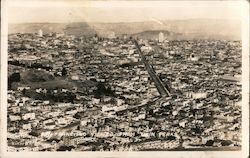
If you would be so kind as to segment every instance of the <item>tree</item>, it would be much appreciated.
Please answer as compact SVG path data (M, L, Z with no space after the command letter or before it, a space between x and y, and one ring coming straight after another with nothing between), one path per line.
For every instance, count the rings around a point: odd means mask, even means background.
M25 87L22 91L22 94L25 95L26 93L26 89Z
M62 72L62 76L66 76L67 75L67 71L65 67L63 67Z
M20 73L14 73L9 77L8 78L8 88L11 89L11 84L14 82L20 82L21 78Z

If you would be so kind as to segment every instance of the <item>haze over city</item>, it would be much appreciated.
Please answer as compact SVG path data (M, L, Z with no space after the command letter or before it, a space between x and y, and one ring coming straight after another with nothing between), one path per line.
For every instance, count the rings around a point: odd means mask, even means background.
M47 22L60 23L83 22L127 22L150 21L154 21L158 23L161 20L172 20L195 19L214 19L241 20L241 13L242 3L229 1L208 1L204 2L196 1L154 1L156 2L148 1L91 1L83 1L85 2L75 1L70 2L68 1L43 1L45 2L37 1L30 1L26 0L21 2L17 1L10 1L8 15L9 23L36 23Z

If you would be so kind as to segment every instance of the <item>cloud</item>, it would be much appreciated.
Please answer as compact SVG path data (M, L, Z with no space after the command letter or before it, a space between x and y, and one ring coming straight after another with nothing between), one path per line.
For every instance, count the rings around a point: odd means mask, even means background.
M156 22L160 24L161 25L163 25L163 23L159 20L155 18L151 18L151 20Z

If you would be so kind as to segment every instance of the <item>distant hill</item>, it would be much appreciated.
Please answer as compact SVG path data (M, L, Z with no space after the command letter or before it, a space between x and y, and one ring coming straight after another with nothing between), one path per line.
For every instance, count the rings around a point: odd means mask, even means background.
M88 36L86 37L92 36L98 32L87 23L83 22L81 23L71 23L65 26L64 31L64 33L69 35L84 36Z
M241 38L241 22L238 20L226 20L204 19L191 19L189 20L167 20L160 23L155 22L151 21L141 22L130 22L108 23L97 23L77 22L68 24L64 23L36 23L14 24L9 24L9 33L25 32L29 32L33 33L41 29L46 33L51 32L64 32L68 34L79 36L91 36L95 34L102 36L106 36L113 31L117 36L125 34L130 35L137 35L144 38L149 38L154 37L159 31L166 32L167 37L169 40L180 39L201 39L240 40Z
M39 29L43 30L44 33L57 32L62 33L67 25L68 24L62 23L25 23L21 24L9 24L8 32L9 34L16 33L37 33Z
M148 31L139 32L141 33L132 34L133 37L137 37L141 39L158 39L159 37L159 33L163 33L165 38L167 38L169 40L180 39L180 37L184 36L180 33L176 33L165 30L146 30Z
M193 19L189 20L180 20L164 21L164 23L168 30L175 32L178 32L183 34L183 38L188 39L206 39L235 40L240 40L241 38L241 21L239 20L226 20L206 19Z

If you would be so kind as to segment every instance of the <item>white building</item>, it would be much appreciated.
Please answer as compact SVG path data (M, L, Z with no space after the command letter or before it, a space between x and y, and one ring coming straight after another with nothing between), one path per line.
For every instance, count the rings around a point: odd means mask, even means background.
M165 40L164 35L161 31L159 34L159 42L163 42Z
M206 98L207 96L207 92L187 92L185 93L186 97L196 99Z
M31 128L32 128L30 123L26 124L22 124L24 125L22 126L24 130L31 130Z
M28 119L32 120L35 119L35 113L27 113L23 115L22 118L24 120L28 120Z
M40 29L38 32L38 36L41 37L43 36L43 31Z
M145 119L146 118L146 114L145 113L141 113L137 116L132 118L134 121L139 121L137 120Z
M69 124L69 123L73 120L68 118L68 117L62 117L58 118L56 124L57 122L57 126L58 125L64 126Z
M23 86L25 87L22 86L20 87L18 87L17 90L20 91L24 90L25 89L30 89L30 87L27 87Z
M88 120L84 119L86 120L81 120L80 123L81 126L86 126L88 122Z
M104 113L110 111L115 111L116 107L116 106L109 104L105 105L103 105L102 108L102 112Z
M21 117L19 116L13 115L9 115L10 122L11 121L16 121L21 120Z
M79 76L77 75L72 75L71 78L73 80L79 80Z
M19 113L20 113L20 107L18 106L12 106L11 109L14 114Z

